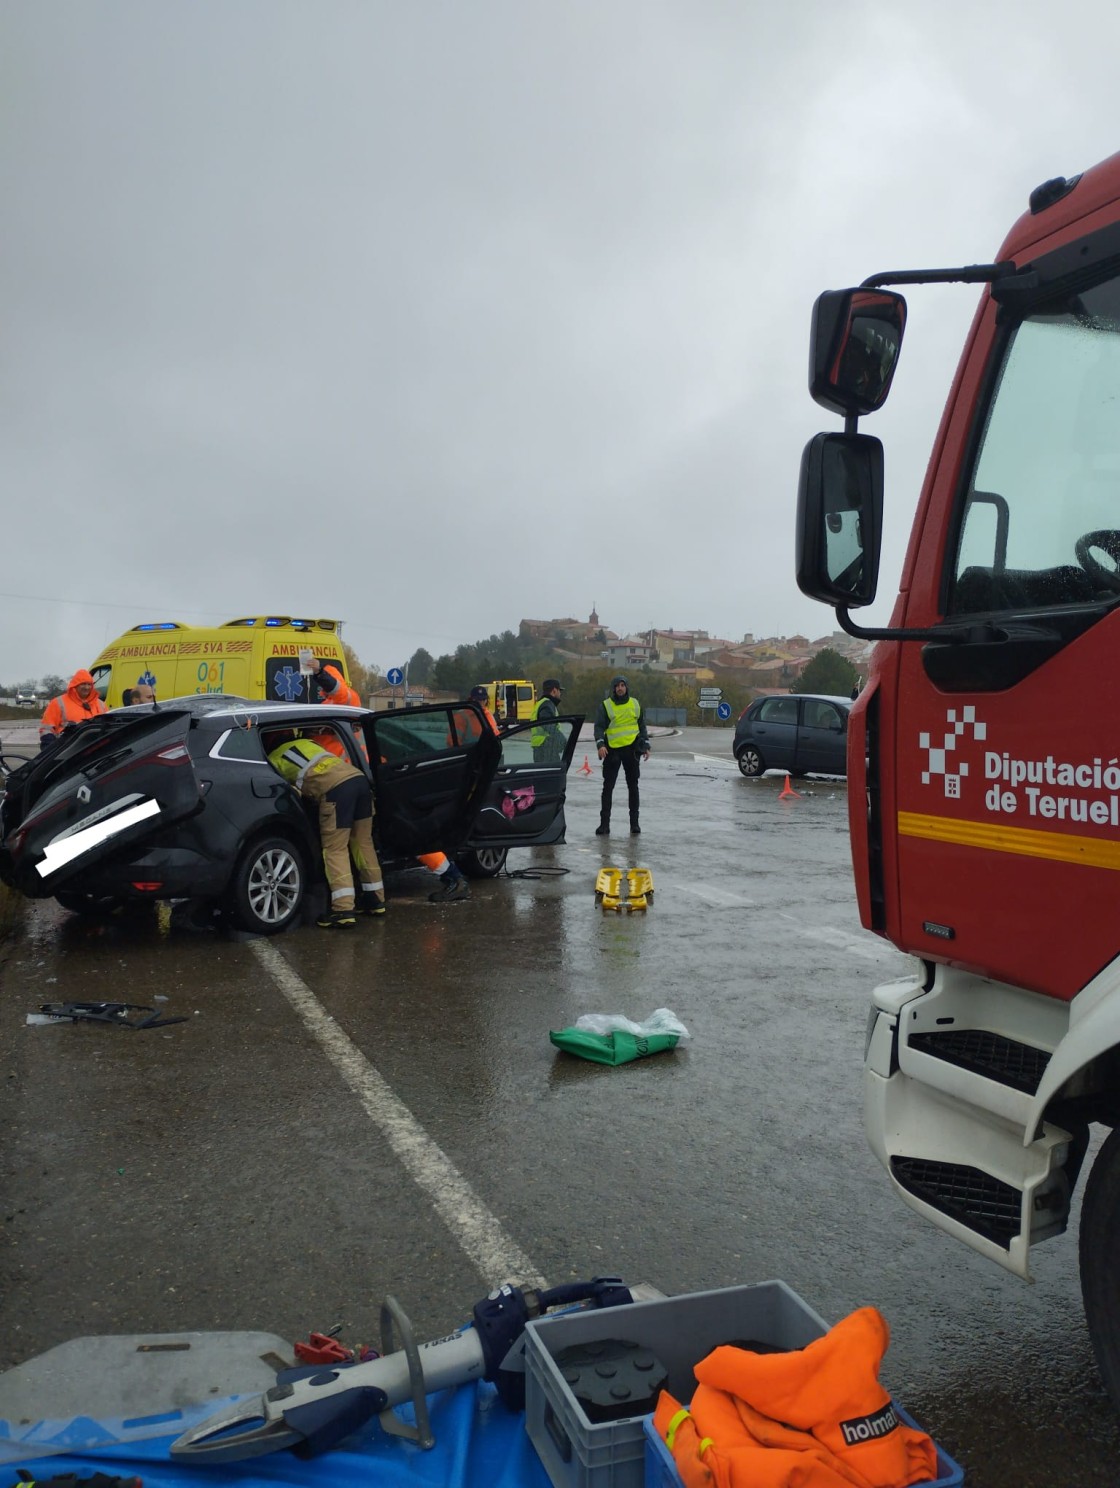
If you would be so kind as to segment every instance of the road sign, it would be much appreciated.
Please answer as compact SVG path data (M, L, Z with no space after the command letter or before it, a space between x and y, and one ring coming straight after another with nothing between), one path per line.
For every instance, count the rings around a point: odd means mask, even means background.
M401 685L404 679L403 671L399 668L393 667L387 673L387 680L390 685L395 686Z
M721 701L718 705L717 711L717 715L720 719L725 721L730 718L732 710L731 705L725 701Z
M713 686L704 686L700 688L700 694L701 698L711 698L718 701L722 696L722 688Z
M721 705L715 698L705 699L701 698L697 706L701 709L718 709Z

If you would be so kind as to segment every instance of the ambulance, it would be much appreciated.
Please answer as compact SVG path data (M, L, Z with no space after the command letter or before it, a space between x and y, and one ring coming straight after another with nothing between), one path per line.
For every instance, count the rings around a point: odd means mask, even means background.
M511 724L532 719L536 696L534 685L525 679L511 680L496 680L485 683L488 696L488 706L497 721L502 724Z
M332 663L347 678L347 669L341 641L341 622L333 619L305 619L272 615L237 618L211 628L191 627L175 621L148 622L137 625L106 647L89 667L99 695L109 708L123 705L123 692L144 681L153 687L158 700L205 694L224 694L285 703L319 701L314 678L301 672L300 654L310 652L323 663Z

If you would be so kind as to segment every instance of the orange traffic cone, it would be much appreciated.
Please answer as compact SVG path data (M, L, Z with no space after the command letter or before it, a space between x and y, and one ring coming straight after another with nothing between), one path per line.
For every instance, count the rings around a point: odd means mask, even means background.
M585 754L584 762L579 772L589 775L593 773L589 763L589 758L587 754Z
M779 795L779 799L796 798L800 798L800 793L796 791L792 788L789 774L787 772L783 789Z

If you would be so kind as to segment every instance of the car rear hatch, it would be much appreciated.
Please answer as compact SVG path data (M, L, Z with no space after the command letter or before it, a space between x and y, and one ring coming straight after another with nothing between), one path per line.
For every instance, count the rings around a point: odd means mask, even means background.
M9 775L0 809L0 877L32 897L48 896L81 873L123 847L130 847L201 808L202 796L186 744L191 715L181 711L159 709L138 716L129 710L105 714L70 731L51 750Z

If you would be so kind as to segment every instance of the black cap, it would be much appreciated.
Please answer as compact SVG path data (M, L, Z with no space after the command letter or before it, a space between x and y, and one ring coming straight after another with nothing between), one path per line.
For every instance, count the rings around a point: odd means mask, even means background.
M563 691L562 685L558 679L550 678L543 681L542 686L542 693L546 695L553 690Z
M488 702L488 689L482 685L477 685L471 689L469 696L471 700L483 702Z

